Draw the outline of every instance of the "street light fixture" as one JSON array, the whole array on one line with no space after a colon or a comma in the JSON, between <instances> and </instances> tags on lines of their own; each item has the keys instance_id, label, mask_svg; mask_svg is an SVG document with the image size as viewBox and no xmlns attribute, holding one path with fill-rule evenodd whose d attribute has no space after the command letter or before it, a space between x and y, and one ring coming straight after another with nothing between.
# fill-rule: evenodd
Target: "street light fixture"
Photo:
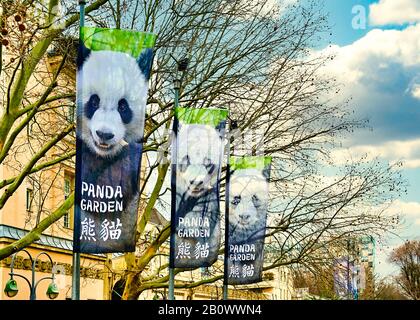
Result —
<instances>
[{"instance_id":1,"label":"street light fixture","mask_svg":"<svg viewBox=\"0 0 420 320\"><path fill-rule=\"evenodd\" d=\"M174 89L178 91L180 90L182 81L186 71L187 71L189 63L189 58L185 57L179 60L178 60L171 54L170 53L171 56L175 61L177 65L177 70L178 72L182 72L181 78L179 80L178 76L174 79L173 83L174 85Z\"/></svg>"},{"instance_id":2,"label":"street light fixture","mask_svg":"<svg viewBox=\"0 0 420 320\"><path fill-rule=\"evenodd\" d=\"M6 295L10 298L11 298L17 295L18 291L18 289L16 281L13 279L9 279L6 284L4 291Z\"/></svg>"},{"instance_id":3,"label":"street light fixture","mask_svg":"<svg viewBox=\"0 0 420 320\"><path fill-rule=\"evenodd\" d=\"M47 295L50 299L54 299L58 297L59 293L59 291L58 286L54 283L56 282L51 282L49 285L46 293Z\"/></svg>"},{"instance_id":4,"label":"street light fixture","mask_svg":"<svg viewBox=\"0 0 420 320\"><path fill-rule=\"evenodd\" d=\"M183 79L187 69L188 68L189 60L188 58L183 58L180 60L175 59L171 54L171 57L175 60L177 64L177 68L178 72L182 72L181 77L180 79L177 74L176 78L173 81L174 88L175 92L175 108L177 108L179 104L179 96Z\"/></svg>"},{"instance_id":5,"label":"street light fixture","mask_svg":"<svg viewBox=\"0 0 420 320\"><path fill-rule=\"evenodd\" d=\"M51 281L48 287L46 294L50 299L54 299L58 297L59 293L59 290L55 282L55 274L52 272L51 276L42 278L35 282L35 270L38 259L41 255L46 255L49 259L52 265L54 264L50 255L45 252L42 252L37 255L35 259L33 259L30 253L26 250L21 250L28 255L31 262L32 268L32 273L31 282L29 279L22 275L14 272L14 265L17 252L12 257L10 276L10 279L6 283L4 291L7 296L11 298L17 295L18 291L18 287L16 282L12 277L19 277L24 279L28 283L30 290L30 300L36 300L36 290L39 283L44 280L50 279Z\"/></svg>"},{"instance_id":6,"label":"street light fixture","mask_svg":"<svg viewBox=\"0 0 420 320\"><path fill-rule=\"evenodd\" d=\"M187 70L189 62L189 59L188 58L184 58L182 59L178 61L177 60L178 67L178 71L183 72L185 72Z\"/></svg>"}]
</instances>

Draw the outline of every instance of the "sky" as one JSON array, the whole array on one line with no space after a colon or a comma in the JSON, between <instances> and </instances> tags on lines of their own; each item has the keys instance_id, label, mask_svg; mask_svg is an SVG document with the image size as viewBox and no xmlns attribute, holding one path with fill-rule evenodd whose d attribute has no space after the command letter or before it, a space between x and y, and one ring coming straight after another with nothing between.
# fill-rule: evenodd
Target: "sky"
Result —
<instances>
[{"instance_id":1,"label":"sky","mask_svg":"<svg viewBox=\"0 0 420 320\"><path fill-rule=\"evenodd\" d=\"M339 98L352 97L351 107L355 110L355 118L368 119L371 130L361 130L353 134L343 142L343 148L332 152L338 163L350 154L357 158L366 153L371 157L378 157L385 162L404 161L403 178L408 182L408 193L395 200L390 209L390 213L402 215L402 223L398 230L398 236L389 235L386 242L377 242L375 272L381 277L395 275L398 271L396 267L387 262L387 257L392 249L400 245L407 239L420 239L420 0L323 0L325 5L324 10L329 13L329 20L332 35L328 37L314 49L318 51L333 51L337 56L324 71L333 74L344 86ZM158 206L161 212L166 212L168 208ZM299 0L282 0L289 4ZM167 199L169 204L169 193Z\"/></svg>"},{"instance_id":2,"label":"sky","mask_svg":"<svg viewBox=\"0 0 420 320\"><path fill-rule=\"evenodd\" d=\"M356 157L365 154L390 163L401 160L404 164L403 175L408 184L408 193L395 201L391 208L392 213L401 213L403 222L398 231L398 236L388 236L386 243L377 243L376 262L376 272L382 277L395 274L398 270L385 260L391 250L407 239L420 239L420 0L325 0L325 11L329 13L329 22L332 27L332 35L317 47L318 51L335 52L336 58L327 68L327 72L336 76L345 86L339 97L353 97L351 105L355 111L356 118L369 119L369 125L373 130L360 130L343 142L344 148L333 152L338 162L350 153Z\"/></svg>"}]
</instances>

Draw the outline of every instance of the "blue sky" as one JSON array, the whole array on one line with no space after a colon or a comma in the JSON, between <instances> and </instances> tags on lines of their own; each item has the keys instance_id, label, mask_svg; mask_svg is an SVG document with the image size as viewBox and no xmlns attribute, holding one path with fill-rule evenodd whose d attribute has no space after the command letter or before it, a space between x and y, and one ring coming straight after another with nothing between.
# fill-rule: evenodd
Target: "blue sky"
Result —
<instances>
[{"instance_id":1,"label":"blue sky","mask_svg":"<svg viewBox=\"0 0 420 320\"><path fill-rule=\"evenodd\" d=\"M356 11L358 5L363 6L368 16L369 12L369 5L380 2L377 0L323 0L325 3L325 10L330 13L330 24L333 28L332 36L329 40L338 45L347 45L364 36L368 32L376 27L368 23L367 24L365 29L352 29L352 21L355 15L352 11L354 7ZM380 29L398 29L400 30L407 26L407 24L401 24L390 23L392 24L382 25ZM393 0L397 2L400 0Z\"/></svg>"},{"instance_id":2,"label":"blue sky","mask_svg":"<svg viewBox=\"0 0 420 320\"><path fill-rule=\"evenodd\" d=\"M376 271L381 277L396 273L397 269L385 261L391 249L401 244L404 239L420 238L420 53L420 0L323 0L325 4L325 11L329 13L329 22L332 27L332 36L325 39L324 43L319 43L316 50L327 50L330 42L338 56L327 71L332 73L346 85L339 97L353 97L351 105L356 117L368 119L373 130L361 130L342 143L346 147L345 152L350 152L356 156L368 152L373 157L377 156L388 162L404 160L403 177L408 181L408 193L396 201L390 210L394 213L400 213L404 219L404 223L400 228L398 236L388 236L388 243L377 243ZM366 28L356 30L352 26L353 14L352 9L358 5L362 5L366 13ZM164 213L168 208L159 207ZM290 3L297 0L283 0ZM149 185L154 186L153 180Z\"/></svg>"},{"instance_id":3,"label":"blue sky","mask_svg":"<svg viewBox=\"0 0 420 320\"><path fill-rule=\"evenodd\" d=\"M350 44L354 41L365 35L371 28L370 26L367 26L367 29L363 29L357 30L353 29L351 24L354 16L352 13L352 8L356 5L361 5L365 7L363 8L368 8L368 5L374 1L368 0L325 0L325 7L326 11L330 13L329 20L332 27L332 35L330 39L329 39L332 43L340 45L340 46Z\"/></svg>"},{"instance_id":4,"label":"blue sky","mask_svg":"<svg viewBox=\"0 0 420 320\"><path fill-rule=\"evenodd\" d=\"M324 0L326 11L330 13L329 20L333 33L324 43L320 43L318 50L329 50L327 45L331 42L333 51L337 53L337 58L329 70L346 84L341 96L353 97L351 105L355 111L355 115L360 118L369 119L372 130L361 130L345 141L346 151L358 155L369 153L372 157L377 156L388 162L400 160L404 161L403 177L408 181L408 193L397 200L391 210L402 214L404 221L398 236L389 236L387 244L378 244L376 271L382 276L394 274L397 270L386 262L386 256L392 248L401 244L404 239L420 238L420 29L420 0ZM351 10L361 5L366 14L366 28L356 29L351 25L356 15Z\"/></svg>"}]
</instances>

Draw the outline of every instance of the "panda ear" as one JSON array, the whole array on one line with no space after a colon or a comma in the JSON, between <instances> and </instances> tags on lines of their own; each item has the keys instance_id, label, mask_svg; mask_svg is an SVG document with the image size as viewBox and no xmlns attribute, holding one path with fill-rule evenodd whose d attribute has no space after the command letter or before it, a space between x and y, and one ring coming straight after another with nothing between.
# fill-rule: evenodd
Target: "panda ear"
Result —
<instances>
[{"instance_id":1,"label":"panda ear","mask_svg":"<svg viewBox=\"0 0 420 320\"><path fill-rule=\"evenodd\" d=\"M77 67L79 71L82 67L84 63L90 55L91 54L91 50L84 45L83 41L79 40L78 52L77 59Z\"/></svg>"},{"instance_id":2,"label":"panda ear","mask_svg":"<svg viewBox=\"0 0 420 320\"><path fill-rule=\"evenodd\" d=\"M137 60L138 65L141 71L147 80L149 80L150 76L151 66L152 68L153 56L153 50L150 48L145 48L141 53Z\"/></svg>"},{"instance_id":3,"label":"panda ear","mask_svg":"<svg viewBox=\"0 0 420 320\"><path fill-rule=\"evenodd\" d=\"M262 171L262 174L268 182L269 179L270 177L270 166L266 166Z\"/></svg>"},{"instance_id":4,"label":"panda ear","mask_svg":"<svg viewBox=\"0 0 420 320\"><path fill-rule=\"evenodd\" d=\"M174 116L174 124L172 132L175 136L174 137L175 139L178 135L178 134L181 130L183 126L183 125L179 120L179 119ZM176 121L176 125L175 123Z\"/></svg>"},{"instance_id":5,"label":"panda ear","mask_svg":"<svg viewBox=\"0 0 420 320\"><path fill-rule=\"evenodd\" d=\"M232 176L235 171L234 169L230 169L229 167L229 176Z\"/></svg>"},{"instance_id":6,"label":"panda ear","mask_svg":"<svg viewBox=\"0 0 420 320\"><path fill-rule=\"evenodd\" d=\"M218 125L214 128L216 129L219 136L222 141L225 137L225 133L226 121L220 121Z\"/></svg>"}]
</instances>

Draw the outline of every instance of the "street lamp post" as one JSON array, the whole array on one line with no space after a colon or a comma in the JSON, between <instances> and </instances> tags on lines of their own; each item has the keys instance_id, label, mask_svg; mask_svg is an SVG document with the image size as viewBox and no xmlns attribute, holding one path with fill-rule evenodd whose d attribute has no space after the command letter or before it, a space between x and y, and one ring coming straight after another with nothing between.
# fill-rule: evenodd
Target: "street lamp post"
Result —
<instances>
[{"instance_id":1,"label":"street lamp post","mask_svg":"<svg viewBox=\"0 0 420 320\"><path fill-rule=\"evenodd\" d=\"M229 128L229 140L228 144L226 174L225 197L225 237L224 270L223 296L223 300L228 300L228 286L227 282L228 266L227 261L228 263L227 252L228 239L229 217L229 205L230 201L229 197L230 177L230 161L231 145L235 139L231 133L238 128L237 120L231 120Z\"/></svg>"},{"instance_id":2,"label":"street lamp post","mask_svg":"<svg viewBox=\"0 0 420 320\"><path fill-rule=\"evenodd\" d=\"M52 271L51 276L42 278L35 282L35 274L36 264L40 256L44 255L48 257L53 267L53 263L51 256L45 252L40 253L33 259L30 253L26 250L21 250L28 255L32 266L31 281L26 277L20 274L14 273L14 266L15 260L17 253L12 256L11 269L10 274L9 272L10 278L6 284L4 291L7 296L11 298L17 295L18 291L18 287L14 277L18 277L22 278L26 281L29 286L30 290L30 300L36 300L36 290L40 282L44 280L50 279L51 281L48 287L46 294L50 299L55 299L59 295L59 291L57 286L55 283L55 275Z\"/></svg>"},{"instance_id":3,"label":"street lamp post","mask_svg":"<svg viewBox=\"0 0 420 320\"><path fill-rule=\"evenodd\" d=\"M73 267L72 276L72 300L80 300L80 252L75 252L73 251L72 263ZM79 19L79 37L81 40L81 28L84 27L85 19L85 8L87 1L85 0L79 0L79 10L80 14ZM76 161L78 161L77 158L79 156L76 156ZM76 220L73 221L76 223Z\"/></svg>"},{"instance_id":4,"label":"street lamp post","mask_svg":"<svg viewBox=\"0 0 420 320\"><path fill-rule=\"evenodd\" d=\"M171 55L172 58L176 61L177 65L177 71L182 73L180 80L177 75L173 82L175 95L174 100L174 111L179 105L179 97L183 78L188 67L189 62L189 58L184 58L178 61ZM169 267L169 275L168 296L169 300L175 300L174 293L174 282L175 278L174 269L171 267ZM176 148L176 143L173 152L176 158L177 151ZM176 169L175 164L172 164L172 169L174 173ZM175 210L174 201L172 201L172 210ZM172 216L176 216L173 213ZM171 252L172 255L172 249ZM172 260L172 258L169 259Z\"/></svg>"}]
</instances>

